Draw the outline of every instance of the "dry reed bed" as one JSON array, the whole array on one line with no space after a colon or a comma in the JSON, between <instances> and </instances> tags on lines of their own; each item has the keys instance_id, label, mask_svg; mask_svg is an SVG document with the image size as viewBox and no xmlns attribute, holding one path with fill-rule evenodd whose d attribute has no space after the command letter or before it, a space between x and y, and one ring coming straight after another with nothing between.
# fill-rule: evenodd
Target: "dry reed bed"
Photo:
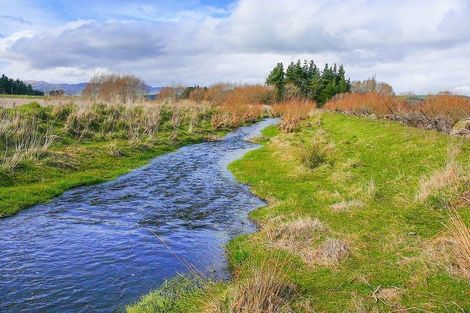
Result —
<instances>
[{"instance_id":1,"label":"dry reed bed","mask_svg":"<svg viewBox=\"0 0 470 313\"><path fill-rule=\"evenodd\" d=\"M401 122L411 126L430 129L435 129L447 133L451 132L452 128L459 120L470 118L470 99L462 96L446 95L425 96L424 100L410 101L403 97L398 97L390 95L375 93L352 93L339 95L325 105L326 109L361 115L373 115L384 118ZM463 133L469 133L463 129Z\"/></svg>"}]
</instances>

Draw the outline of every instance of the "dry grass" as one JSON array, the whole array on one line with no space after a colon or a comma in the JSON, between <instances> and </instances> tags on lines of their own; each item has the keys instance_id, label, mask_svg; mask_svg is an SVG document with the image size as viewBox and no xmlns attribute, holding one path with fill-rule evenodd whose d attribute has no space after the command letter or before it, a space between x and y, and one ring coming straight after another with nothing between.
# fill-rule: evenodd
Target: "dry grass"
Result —
<instances>
[{"instance_id":1,"label":"dry grass","mask_svg":"<svg viewBox=\"0 0 470 313\"><path fill-rule=\"evenodd\" d=\"M310 240L313 236L326 230L325 226L318 218L304 217L302 218L298 218L291 221L270 224L264 228L264 232L268 240L283 248L289 248L293 245L294 247L300 241Z\"/></svg>"},{"instance_id":2,"label":"dry grass","mask_svg":"<svg viewBox=\"0 0 470 313\"><path fill-rule=\"evenodd\" d=\"M450 214L450 220L448 226L447 226L451 237L452 245L452 251L455 262L459 273L464 277L470 280L470 229L466 225L460 216L456 211L452 210Z\"/></svg>"},{"instance_id":3,"label":"dry grass","mask_svg":"<svg viewBox=\"0 0 470 313\"><path fill-rule=\"evenodd\" d=\"M331 210L335 212L347 212L353 209L356 209L364 207L364 203L362 201L358 200L355 199L355 200L344 201L338 202L330 206Z\"/></svg>"},{"instance_id":4,"label":"dry grass","mask_svg":"<svg viewBox=\"0 0 470 313\"><path fill-rule=\"evenodd\" d=\"M339 263L350 254L349 244L342 240L329 238L320 247L316 249L312 256L312 261L317 264L322 265L335 265Z\"/></svg>"},{"instance_id":5,"label":"dry grass","mask_svg":"<svg viewBox=\"0 0 470 313\"><path fill-rule=\"evenodd\" d=\"M456 184L459 182L461 175L461 171L459 166L456 162L452 161L447 164L444 168L437 170L432 173L430 177L425 177L420 180L419 190L416 198L418 202L423 202L427 200L429 196L435 192Z\"/></svg>"},{"instance_id":6,"label":"dry grass","mask_svg":"<svg viewBox=\"0 0 470 313\"><path fill-rule=\"evenodd\" d=\"M445 231L441 232L438 236L425 243L423 253L417 259L420 263L425 265L424 270L430 272L438 272L444 269L450 274L456 276L461 277L470 281L470 229L463 220L456 209L451 208L448 212L449 214L449 219L445 226Z\"/></svg>"},{"instance_id":7,"label":"dry grass","mask_svg":"<svg viewBox=\"0 0 470 313\"><path fill-rule=\"evenodd\" d=\"M223 296L214 300L210 301L204 312L213 313L259 313L294 312L290 302L296 297L296 287L288 278L280 265L274 262L266 262L260 266L254 266L247 272L247 276L238 280L236 285L228 289Z\"/></svg>"},{"instance_id":8,"label":"dry grass","mask_svg":"<svg viewBox=\"0 0 470 313\"><path fill-rule=\"evenodd\" d=\"M0 160L0 168L6 171L12 171L24 160L29 160L35 162L48 151L49 147L54 141L56 137L51 135L49 131L43 131L35 119L25 118L19 115L13 115L3 114L0 119L0 139L2 143L0 147L3 147L4 151L3 157Z\"/></svg>"},{"instance_id":9,"label":"dry grass","mask_svg":"<svg viewBox=\"0 0 470 313\"><path fill-rule=\"evenodd\" d=\"M263 234L268 245L278 248L286 250L295 255L299 256L305 263L313 265L322 265L329 266L338 264L342 260L349 255L349 248L347 243L341 240L330 238L323 241L319 244L316 243L321 240L328 231L327 227L319 219L308 217L294 219L290 221L282 221L279 218L266 225L263 229Z\"/></svg>"},{"instance_id":10,"label":"dry grass","mask_svg":"<svg viewBox=\"0 0 470 313\"><path fill-rule=\"evenodd\" d=\"M302 120L306 119L316 106L314 102L306 100L292 99L278 104L273 105L272 108L273 114L282 118L279 127L282 131L287 132L292 132L298 129Z\"/></svg>"}]
</instances>

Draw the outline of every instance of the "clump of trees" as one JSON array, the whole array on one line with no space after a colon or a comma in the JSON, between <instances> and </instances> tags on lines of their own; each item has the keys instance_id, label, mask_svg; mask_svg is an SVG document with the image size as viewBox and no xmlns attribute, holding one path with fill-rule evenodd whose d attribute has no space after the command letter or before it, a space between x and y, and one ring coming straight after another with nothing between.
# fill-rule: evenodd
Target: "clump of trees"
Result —
<instances>
[{"instance_id":1,"label":"clump of trees","mask_svg":"<svg viewBox=\"0 0 470 313\"><path fill-rule=\"evenodd\" d=\"M351 85L351 91L354 93L358 93L363 94L372 92L382 94L390 95L394 95L394 92L392 86L384 82L377 82L375 75L374 76L366 80L362 81L353 81Z\"/></svg>"},{"instance_id":2,"label":"clump of trees","mask_svg":"<svg viewBox=\"0 0 470 313\"><path fill-rule=\"evenodd\" d=\"M98 74L93 76L82 93L84 97L89 98L95 101L114 102L127 104L143 99L145 92L145 85L143 81L137 77L133 75L107 74Z\"/></svg>"},{"instance_id":3,"label":"clump of trees","mask_svg":"<svg viewBox=\"0 0 470 313\"><path fill-rule=\"evenodd\" d=\"M285 71L283 63L278 63L269 74L265 83L274 87L276 93L276 97L278 101L295 98L304 98L316 101L319 106L323 105L335 95L341 93L350 92L351 88L350 78L346 79L343 65L338 66L335 64L331 67L327 63L321 71L313 61L304 60L302 64L300 60L296 62L291 62Z\"/></svg>"},{"instance_id":4,"label":"clump of trees","mask_svg":"<svg viewBox=\"0 0 470 313\"><path fill-rule=\"evenodd\" d=\"M22 81L18 79L14 80L15 79L9 78L3 74L0 79L0 94L24 95L39 95L41 96L45 94L42 91L34 90L30 84L26 84Z\"/></svg>"}]
</instances>

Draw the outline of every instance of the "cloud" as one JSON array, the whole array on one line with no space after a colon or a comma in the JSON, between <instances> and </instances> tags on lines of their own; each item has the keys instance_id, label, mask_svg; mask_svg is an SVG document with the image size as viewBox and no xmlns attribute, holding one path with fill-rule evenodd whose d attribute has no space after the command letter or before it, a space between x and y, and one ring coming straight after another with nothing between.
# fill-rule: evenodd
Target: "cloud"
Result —
<instances>
[{"instance_id":1,"label":"cloud","mask_svg":"<svg viewBox=\"0 0 470 313\"><path fill-rule=\"evenodd\" d=\"M348 74L354 79L364 79L375 73L382 80L391 82L399 91L413 90L422 93L470 85L470 66L466 56L470 55L470 1L456 0L411 0L406 2L353 0L347 1L325 0L270 0L241 0L235 4L221 8L193 5L170 13L158 14L159 6L134 2L119 9L110 9L105 17L82 21L78 15L75 22L64 22L54 29L38 28L0 38L0 58L9 62L5 68L13 76L21 76L26 79L35 78L30 76L53 77L57 80L86 80L97 67L112 71L136 73L152 84L165 84L174 82L206 84L221 81L262 82L269 68L279 61L289 62L298 58L313 58L319 62L344 63Z\"/></svg>"}]
</instances>

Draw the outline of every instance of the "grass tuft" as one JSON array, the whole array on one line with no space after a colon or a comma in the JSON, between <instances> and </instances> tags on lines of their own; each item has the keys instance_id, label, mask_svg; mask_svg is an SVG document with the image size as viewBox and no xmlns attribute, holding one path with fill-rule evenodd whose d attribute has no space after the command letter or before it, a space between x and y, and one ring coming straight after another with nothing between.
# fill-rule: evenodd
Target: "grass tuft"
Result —
<instances>
[{"instance_id":1,"label":"grass tuft","mask_svg":"<svg viewBox=\"0 0 470 313\"><path fill-rule=\"evenodd\" d=\"M288 278L280 265L272 262L267 262L262 265L250 268L247 273L246 277L239 280L235 286L229 288L222 297L214 300L209 303L205 311L209 313L264 313L287 312L293 312L290 303L297 293L296 287Z\"/></svg>"},{"instance_id":2,"label":"grass tuft","mask_svg":"<svg viewBox=\"0 0 470 313\"><path fill-rule=\"evenodd\" d=\"M459 273L464 277L470 280L470 229L466 225L460 216L457 211L451 211L449 225L447 226L450 233L451 238L453 244L452 247L452 251Z\"/></svg>"}]
</instances>

